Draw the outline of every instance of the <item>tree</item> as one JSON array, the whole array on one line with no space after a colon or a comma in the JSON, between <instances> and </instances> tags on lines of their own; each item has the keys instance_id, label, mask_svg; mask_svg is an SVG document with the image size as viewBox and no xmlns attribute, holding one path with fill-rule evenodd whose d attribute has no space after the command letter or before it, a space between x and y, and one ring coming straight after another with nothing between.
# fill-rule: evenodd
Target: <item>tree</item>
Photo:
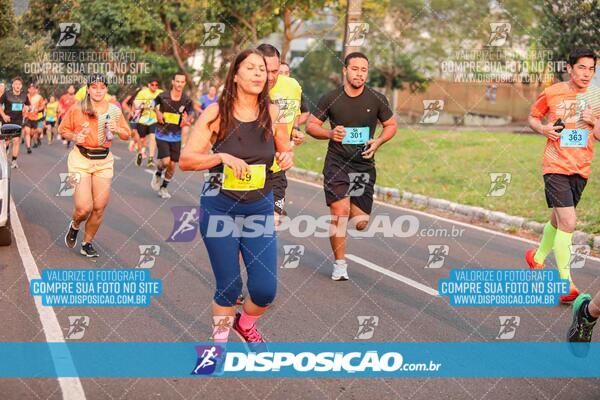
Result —
<instances>
[{"instance_id":1,"label":"tree","mask_svg":"<svg viewBox=\"0 0 600 400\"><path fill-rule=\"evenodd\" d=\"M10 36L0 40L0 59L3 60L0 64L0 77L10 78L18 75L23 77L25 64L31 61L30 54L27 50L25 42L17 36Z\"/></svg>"},{"instance_id":2,"label":"tree","mask_svg":"<svg viewBox=\"0 0 600 400\"><path fill-rule=\"evenodd\" d=\"M570 0L545 0L540 23L537 31L542 45L544 48L552 51L552 61L563 61L567 59L571 49L578 47L585 47L597 50L600 46L600 36L598 28L598 21L600 21L600 6L597 0L588 1Z\"/></svg>"},{"instance_id":3,"label":"tree","mask_svg":"<svg viewBox=\"0 0 600 400\"><path fill-rule=\"evenodd\" d=\"M211 2L207 10L207 21L223 23L224 29L219 46L218 45L220 64L214 71L214 76L217 80L224 79L230 63L234 56L244 48L259 45L258 41L276 31L278 27L278 19L273 17L279 2L275 0L259 0L255 1L237 0L219 0ZM215 55L215 49L198 47L204 54L206 59L212 59ZM212 70L212 64L209 64L209 69Z\"/></svg>"},{"instance_id":4,"label":"tree","mask_svg":"<svg viewBox=\"0 0 600 400\"><path fill-rule=\"evenodd\" d=\"M0 0L0 60L3 60L0 64L0 78L8 78L23 74L24 64L30 60L28 51L25 42L18 36L16 20L11 0Z\"/></svg>"},{"instance_id":5,"label":"tree","mask_svg":"<svg viewBox=\"0 0 600 400\"><path fill-rule=\"evenodd\" d=\"M350 23L360 23L362 14L362 0L347 0L347 7L345 17L344 49L344 56L352 52L361 50L360 48L349 46L351 32L350 31Z\"/></svg>"},{"instance_id":6,"label":"tree","mask_svg":"<svg viewBox=\"0 0 600 400\"><path fill-rule=\"evenodd\" d=\"M310 109L314 110L319 99L322 95L336 86L331 75L339 77L340 59L343 54L333 52L322 43L314 48L310 49L298 67L294 69L293 76L298 80L302 87L303 94L306 98Z\"/></svg>"},{"instance_id":7,"label":"tree","mask_svg":"<svg viewBox=\"0 0 600 400\"><path fill-rule=\"evenodd\" d=\"M424 90L429 80L423 73L422 69L414 63L414 59L412 55L404 53L393 41L386 44L376 46L378 53L372 57L373 71L370 79L372 85L384 88L384 93L388 98L392 98L393 94L393 89L402 88L407 88L412 92Z\"/></svg>"},{"instance_id":8,"label":"tree","mask_svg":"<svg viewBox=\"0 0 600 400\"><path fill-rule=\"evenodd\" d=\"M0 0L0 40L5 38L15 33L16 28L15 17L13 9L11 0Z\"/></svg>"},{"instance_id":9,"label":"tree","mask_svg":"<svg viewBox=\"0 0 600 400\"><path fill-rule=\"evenodd\" d=\"M20 32L25 40L30 44L45 38L56 43L59 37L59 24L62 23L72 22L73 11L79 7L78 0L30 0L28 9L23 15L20 20Z\"/></svg>"},{"instance_id":10,"label":"tree","mask_svg":"<svg viewBox=\"0 0 600 400\"><path fill-rule=\"evenodd\" d=\"M371 61L370 84L379 87L383 87L386 97L391 98L393 107L393 89L400 88L406 86L413 91L423 89L427 81L424 73L428 70L427 65L422 64L418 58L419 53L424 41L418 30L413 28L417 23L424 6L421 1L408 1L401 4L397 2L391 5L382 13L377 14L373 17L366 15L365 20L369 25L369 30L366 36L365 49Z\"/></svg>"},{"instance_id":11,"label":"tree","mask_svg":"<svg viewBox=\"0 0 600 400\"><path fill-rule=\"evenodd\" d=\"M157 18L153 4L144 0L137 2L133 2L122 0L94 0L93 5L83 4L73 12L73 22L79 22L82 30L79 40L83 47L97 50L111 48L132 47L139 48L146 52L159 50L165 39L164 30Z\"/></svg>"},{"instance_id":12,"label":"tree","mask_svg":"<svg viewBox=\"0 0 600 400\"><path fill-rule=\"evenodd\" d=\"M283 40L281 52L281 59L286 60L293 40L306 37L316 37L325 34L331 28L327 27L314 29L305 29L306 22L317 17L322 17L324 14L323 10L326 6L330 5L331 1L325 0L301 0L292 2L290 1L280 0L281 5L277 8L276 13L281 16L283 24L283 29L282 36Z\"/></svg>"},{"instance_id":13,"label":"tree","mask_svg":"<svg viewBox=\"0 0 600 400\"><path fill-rule=\"evenodd\" d=\"M56 22L75 22L80 24L81 30L75 46L69 50L89 50L102 53L142 50L136 53L136 61L151 60L161 66L172 65L163 61L160 56L172 56L180 69L184 71L193 91L193 79L187 68L185 61L195 49L193 42L188 43L197 32L194 28L194 22L203 19L205 9L208 5L206 1L186 0L176 2L161 0L156 1L142 0L135 2L124 0L96 0L92 3L81 3L77 0L66 1L54 0L32 0L31 8L24 17L24 25L29 32L38 35L37 41L43 33L54 36L54 40L48 41L47 52L52 51L60 33ZM173 72L170 66L167 71L163 71L167 76ZM160 71L155 71L155 75L161 75Z\"/></svg>"}]
</instances>

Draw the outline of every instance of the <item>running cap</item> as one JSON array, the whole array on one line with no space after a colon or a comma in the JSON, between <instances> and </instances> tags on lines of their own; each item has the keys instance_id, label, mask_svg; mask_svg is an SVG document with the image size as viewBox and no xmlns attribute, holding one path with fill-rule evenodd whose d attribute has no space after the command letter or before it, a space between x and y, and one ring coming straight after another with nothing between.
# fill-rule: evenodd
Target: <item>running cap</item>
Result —
<instances>
[{"instance_id":1,"label":"running cap","mask_svg":"<svg viewBox=\"0 0 600 400\"><path fill-rule=\"evenodd\" d=\"M100 82L105 83L103 84L108 85L106 76L102 74L93 74L87 77L87 86L89 86L93 84L93 83Z\"/></svg>"}]
</instances>

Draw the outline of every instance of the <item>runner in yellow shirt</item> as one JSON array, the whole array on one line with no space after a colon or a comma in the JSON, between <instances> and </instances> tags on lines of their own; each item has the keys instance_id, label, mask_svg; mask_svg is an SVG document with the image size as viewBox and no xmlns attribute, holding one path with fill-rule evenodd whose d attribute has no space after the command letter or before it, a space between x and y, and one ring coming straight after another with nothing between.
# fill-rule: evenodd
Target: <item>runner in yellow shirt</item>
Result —
<instances>
[{"instance_id":1,"label":"runner in yellow shirt","mask_svg":"<svg viewBox=\"0 0 600 400\"><path fill-rule=\"evenodd\" d=\"M135 97L133 104L134 109L140 110L140 117L137 123L136 129L137 133L135 136L138 152L136 159L136 165L141 167L142 160L146 158L146 150L147 136L149 139L149 154L147 160L147 168L152 169L156 167L154 160L154 156L156 149L155 133L157 121L157 116L154 110L155 100L158 95L164 91L159 88L159 83L157 79L151 78L146 87L139 91Z\"/></svg>"},{"instance_id":2,"label":"runner in yellow shirt","mask_svg":"<svg viewBox=\"0 0 600 400\"><path fill-rule=\"evenodd\" d=\"M52 144L52 140L55 133L55 129L58 118L59 103L53 95L51 95L49 101L46 105L45 127L46 135L47 133L48 144Z\"/></svg>"},{"instance_id":3,"label":"runner in yellow shirt","mask_svg":"<svg viewBox=\"0 0 600 400\"><path fill-rule=\"evenodd\" d=\"M301 99L300 108L300 115L297 121L297 125L300 126L305 125L308 120L310 114L308 106L306 97L303 95ZM279 76L291 77L290 72L290 65L284 62L281 62L279 70Z\"/></svg>"},{"instance_id":4,"label":"runner in yellow shirt","mask_svg":"<svg viewBox=\"0 0 600 400\"><path fill-rule=\"evenodd\" d=\"M279 114L276 123L283 123L287 125L287 132L295 145L299 145L303 143L304 139L304 135L300 130L298 124L298 118L300 114L300 106L302 94L302 90L300 84L293 78L279 74L280 62L280 52L272 45L263 43L257 48L263 55L265 59L267 67L269 91L271 102L279 105ZM272 167L272 182L275 207L275 220L278 224L279 216L286 214L284 210L285 202L285 191L287 187L287 180L284 172L275 161Z\"/></svg>"}]
</instances>

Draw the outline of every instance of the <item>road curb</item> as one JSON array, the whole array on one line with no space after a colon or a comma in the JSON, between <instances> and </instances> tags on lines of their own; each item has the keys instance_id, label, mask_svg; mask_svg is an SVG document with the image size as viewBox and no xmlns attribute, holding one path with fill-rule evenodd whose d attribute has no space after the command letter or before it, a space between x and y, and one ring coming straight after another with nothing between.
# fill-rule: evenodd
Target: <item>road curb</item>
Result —
<instances>
[{"instance_id":1,"label":"road curb","mask_svg":"<svg viewBox=\"0 0 600 400\"><path fill-rule=\"evenodd\" d=\"M456 203L443 199L435 198L400 190L393 188L375 185L374 191L377 200L398 205L402 203L410 203L417 208L422 209L428 208L468 217L475 221L489 223L508 231L512 230L521 229L538 234L542 234L545 224L518 216L513 216L502 212L489 210L485 208ZM582 245L588 245L595 250L600 250L600 235L596 236L580 231L575 231L573 235L573 244ZM301 179L316 182L323 182L323 175L316 172L294 167L287 172Z\"/></svg>"}]
</instances>

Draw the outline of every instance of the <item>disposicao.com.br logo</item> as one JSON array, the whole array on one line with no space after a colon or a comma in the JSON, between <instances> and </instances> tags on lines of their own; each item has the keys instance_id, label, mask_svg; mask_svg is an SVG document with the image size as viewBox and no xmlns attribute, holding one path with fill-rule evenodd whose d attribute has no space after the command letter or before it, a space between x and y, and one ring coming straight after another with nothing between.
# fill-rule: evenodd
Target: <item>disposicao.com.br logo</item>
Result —
<instances>
[{"instance_id":1,"label":"disposicao.com.br logo","mask_svg":"<svg viewBox=\"0 0 600 400\"><path fill-rule=\"evenodd\" d=\"M198 351L198 359L193 375L211 375L216 371L218 375L234 375L239 376L248 373L282 373L288 376L318 376L324 374L346 374L370 376L375 376L379 373L426 372L438 372L442 365L433 361L418 363L405 363L402 354L395 352L382 352L374 350L341 352L333 351L312 352L308 351L297 353L282 351L247 352L227 351L217 357L217 351L222 350L218 347L207 349L208 346L203 346L202 352ZM202 367L210 365L210 370L198 373Z\"/></svg>"}]
</instances>

